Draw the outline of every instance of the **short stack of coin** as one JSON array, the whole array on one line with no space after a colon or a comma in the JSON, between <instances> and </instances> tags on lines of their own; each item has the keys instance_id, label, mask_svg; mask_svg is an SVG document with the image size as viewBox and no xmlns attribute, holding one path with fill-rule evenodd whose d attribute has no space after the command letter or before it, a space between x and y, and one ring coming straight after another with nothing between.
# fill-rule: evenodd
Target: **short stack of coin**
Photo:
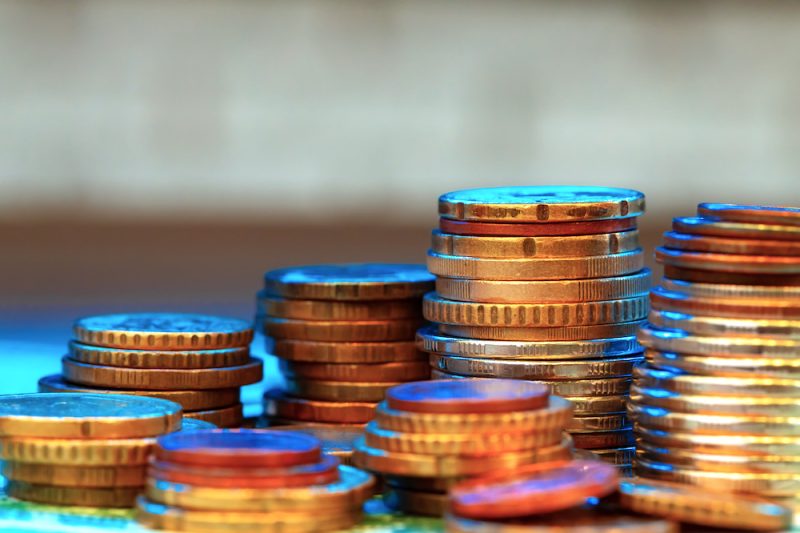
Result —
<instances>
[{"instance_id":1,"label":"short stack of coin","mask_svg":"<svg viewBox=\"0 0 800 533\"><path fill-rule=\"evenodd\" d=\"M360 522L363 504L372 494L375 479L365 472L348 466L340 466L337 458L321 453L321 443L311 436L288 431L250 430L212 430L170 435L158 439L149 471L146 494L137 501L137 519L149 527L174 531L210 531L309 532L338 531L348 528Z\"/></svg>"},{"instance_id":2,"label":"short stack of coin","mask_svg":"<svg viewBox=\"0 0 800 533\"><path fill-rule=\"evenodd\" d=\"M69 343L69 353L62 360L62 374L43 377L39 383L39 392L70 392L127 394L164 399L176 402L183 407L185 417L207 421L219 427L240 427L243 421L240 387L261 381L263 372L261 360L250 355L249 346L253 336L252 326L243 320L191 314L148 313L96 316L78 319L73 328L75 339Z\"/></svg>"},{"instance_id":3,"label":"short stack of coin","mask_svg":"<svg viewBox=\"0 0 800 533\"><path fill-rule=\"evenodd\" d=\"M800 296L800 209L701 203L698 217L676 218L655 256L665 266L665 279L652 292L652 308L648 326L642 328L638 339L646 348L647 364L637 369L630 408L637 432L637 471L640 476L791 501L800 497Z\"/></svg>"},{"instance_id":4,"label":"short stack of coin","mask_svg":"<svg viewBox=\"0 0 800 533\"><path fill-rule=\"evenodd\" d=\"M422 265L388 264L350 264L303 266L270 271L265 274L265 288L259 296L265 332L274 344L267 351L279 357L287 391L268 391L264 398L264 413L274 424L295 423L363 425L374 417L375 407L384 397L385 389L399 383L429 378L430 372L425 355L417 350L414 341L415 332L422 323L421 296L433 288L433 278Z\"/></svg>"},{"instance_id":5,"label":"short stack of coin","mask_svg":"<svg viewBox=\"0 0 800 533\"><path fill-rule=\"evenodd\" d=\"M386 486L384 500L390 508L411 514L442 516L447 504L446 494L450 486L468 477L487 473L499 469L569 458L573 452L571 440L564 430L572 415L572 407L568 401L550 394L547 386L522 380L482 379L455 379L409 383L390 388L385 399L378 407L375 420L367 425L364 438L356 442L354 461L356 465L382 475Z\"/></svg>"},{"instance_id":6,"label":"short stack of coin","mask_svg":"<svg viewBox=\"0 0 800 533\"><path fill-rule=\"evenodd\" d=\"M644 195L633 190L586 187L513 187L456 191L439 197L440 228L433 233L428 259L429 270L437 276L435 291L424 298L424 317L438 325L419 331L418 346L429 353L434 377L491 377L533 380L550 385L552 392L575 403L575 417L568 428L578 448L593 449L603 458L629 471L634 454L632 429L625 413L633 365L642 360L642 350L635 338L636 329L647 315L650 272L643 267L643 254L638 241L637 218L644 213Z\"/></svg>"},{"instance_id":7,"label":"short stack of coin","mask_svg":"<svg viewBox=\"0 0 800 533\"><path fill-rule=\"evenodd\" d=\"M145 485L147 459L154 442L154 437L181 429L181 407L175 403L159 399L107 394L28 394L0 396L0 457L3 461L3 476L9 479L5 490L10 497L54 505L72 505L106 507L132 507L136 497Z\"/></svg>"}]
</instances>

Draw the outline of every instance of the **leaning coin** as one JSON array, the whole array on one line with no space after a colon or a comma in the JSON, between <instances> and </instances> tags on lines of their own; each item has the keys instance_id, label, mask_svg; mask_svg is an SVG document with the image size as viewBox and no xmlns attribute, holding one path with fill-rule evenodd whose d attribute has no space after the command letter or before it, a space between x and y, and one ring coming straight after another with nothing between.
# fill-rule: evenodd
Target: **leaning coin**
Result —
<instances>
[{"instance_id":1,"label":"leaning coin","mask_svg":"<svg viewBox=\"0 0 800 533\"><path fill-rule=\"evenodd\" d=\"M694 395L678 393L655 387L635 386L631 390L631 398L634 403L681 412L687 412L697 414L747 416L791 416L800 417L800 398L763 396L758 397L738 396L715 396L707 393Z\"/></svg>"},{"instance_id":2,"label":"leaning coin","mask_svg":"<svg viewBox=\"0 0 800 533\"><path fill-rule=\"evenodd\" d=\"M559 380L592 379L630 376L634 365L643 361L643 357L637 354L631 357L608 358L604 359L575 361L532 361L483 359L435 354L430 354L430 365L434 368L450 373L474 377L491 377L509 379L544 380Z\"/></svg>"},{"instance_id":3,"label":"leaning coin","mask_svg":"<svg viewBox=\"0 0 800 533\"><path fill-rule=\"evenodd\" d=\"M800 274L800 258L793 256L742 255L734 254L685 251L658 247L656 251L656 262L680 268L719 272L732 272L740 274Z\"/></svg>"},{"instance_id":4,"label":"leaning coin","mask_svg":"<svg viewBox=\"0 0 800 533\"><path fill-rule=\"evenodd\" d=\"M723 254L782 256L800 256L800 242L784 240L745 239L737 238L716 237L697 235L691 235L675 232L666 232L663 237L665 248L684 251Z\"/></svg>"},{"instance_id":5,"label":"leaning coin","mask_svg":"<svg viewBox=\"0 0 800 533\"><path fill-rule=\"evenodd\" d=\"M42 464L5 461L2 467L2 474L7 479L39 485L48 485L68 487L102 488L125 487L141 487L145 484L146 476L146 469L144 465L122 465L89 467L59 464Z\"/></svg>"},{"instance_id":6,"label":"leaning coin","mask_svg":"<svg viewBox=\"0 0 800 533\"><path fill-rule=\"evenodd\" d=\"M751 223L747 222L736 222L716 220L711 218L693 217L678 217L673 220L673 230L682 233L696 235L704 235L724 237L787 240L800 240L800 227L787 225Z\"/></svg>"},{"instance_id":7,"label":"leaning coin","mask_svg":"<svg viewBox=\"0 0 800 533\"><path fill-rule=\"evenodd\" d=\"M795 207L779 206L749 205L717 203L700 203L697 210L700 216L729 221L749 222L759 224L800 225L800 209Z\"/></svg>"}]
</instances>

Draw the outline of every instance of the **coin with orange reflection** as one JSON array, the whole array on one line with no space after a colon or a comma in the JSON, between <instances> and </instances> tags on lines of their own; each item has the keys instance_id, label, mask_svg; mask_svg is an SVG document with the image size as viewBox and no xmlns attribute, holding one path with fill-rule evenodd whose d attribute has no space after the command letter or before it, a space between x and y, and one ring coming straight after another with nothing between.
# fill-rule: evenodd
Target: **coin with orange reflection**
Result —
<instances>
[{"instance_id":1,"label":"coin with orange reflection","mask_svg":"<svg viewBox=\"0 0 800 533\"><path fill-rule=\"evenodd\" d=\"M636 219L633 218L575 222L550 222L544 223L538 222L524 223L469 222L440 218L440 230L445 233L460 235L487 236L555 236L600 234L611 233L629 230L636 227Z\"/></svg>"},{"instance_id":2,"label":"coin with orange reflection","mask_svg":"<svg viewBox=\"0 0 800 533\"><path fill-rule=\"evenodd\" d=\"M452 379L448 380L422 381L397 385L386 392L386 401L390 408L405 411L429 413L451 413L456 414L479 413L493 413L539 409L548 405L550 391L546 385L524 380L496 379Z\"/></svg>"}]
</instances>

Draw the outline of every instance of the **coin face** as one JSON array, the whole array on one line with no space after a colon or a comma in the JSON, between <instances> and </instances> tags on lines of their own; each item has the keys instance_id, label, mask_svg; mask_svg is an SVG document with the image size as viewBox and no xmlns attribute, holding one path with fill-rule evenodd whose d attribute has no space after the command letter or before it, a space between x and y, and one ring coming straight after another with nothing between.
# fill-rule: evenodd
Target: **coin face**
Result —
<instances>
[{"instance_id":1,"label":"coin face","mask_svg":"<svg viewBox=\"0 0 800 533\"><path fill-rule=\"evenodd\" d=\"M714 203L700 203L698 207L698 215L705 217L715 218L730 221L762 223L767 224L800 225L800 208L784 206L769 206Z\"/></svg>"},{"instance_id":2,"label":"coin face","mask_svg":"<svg viewBox=\"0 0 800 533\"><path fill-rule=\"evenodd\" d=\"M538 409L548 405L549 389L544 385L528 381L495 379L454 379L449 380L423 381L397 385L386 392L387 403L390 408L405 411L439 413L483 413Z\"/></svg>"}]
</instances>

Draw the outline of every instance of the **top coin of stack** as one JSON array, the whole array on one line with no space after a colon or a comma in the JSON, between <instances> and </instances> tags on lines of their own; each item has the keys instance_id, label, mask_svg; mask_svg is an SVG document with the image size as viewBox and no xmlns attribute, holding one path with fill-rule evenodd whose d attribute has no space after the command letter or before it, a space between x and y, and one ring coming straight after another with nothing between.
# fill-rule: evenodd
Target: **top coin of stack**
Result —
<instances>
[{"instance_id":1,"label":"top coin of stack","mask_svg":"<svg viewBox=\"0 0 800 533\"><path fill-rule=\"evenodd\" d=\"M429 353L435 377L495 377L533 380L548 384L553 392L574 402L576 415L568 428L578 448L595 448L599 455L622 466L629 466L633 455L633 436L625 412L633 365L641 360L641 348L635 340L636 329L647 314L650 271L644 268L635 220L644 213L644 195L634 190L588 187L513 187L456 191L439 197L440 229L433 232L428 269L437 276L435 291L424 298L424 317L439 325L419 331L418 346Z\"/></svg>"},{"instance_id":2,"label":"top coin of stack","mask_svg":"<svg viewBox=\"0 0 800 533\"><path fill-rule=\"evenodd\" d=\"M265 288L259 299L266 334L275 340L271 352L278 357L287 383L287 393L268 391L265 395L265 413L274 423L295 422L330 424L364 424L373 418L376 404L383 399L385 390L398 383L428 378L430 373L425 356L415 348L414 335L421 322L421 296L433 288L433 278L422 265L388 264L351 264L295 267L271 271L265 274Z\"/></svg>"},{"instance_id":3,"label":"top coin of stack","mask_svg":"<svg viewBox=\"0 0 800 533\"><path fill-rule=\"evenodd\" d=\"M249 347L253 334L252 326L243 320L190 314L147 313L96 316L79 319L74 326L75 339L69 343L69 354L62 359L62 375L46 376L39 381L39 392L73 392L129 394L171 400L183 406L185 417L203 420L221 427L239 427L243 421L240 387L260 381L263 373L261 360L250 356Z\"/></svg>"},{"instance_id":4,"label":"top coin of stack","mask_svg":"<svg viewBox=\"0 0 800 533\"><path fill-rule=\"evenodd\" d=\"M700 204L697 217L675 218L672 231L664 234L664 246L656 251L657 260L665 265L665 279L653 291L649 325L641 329L639 340L646 348L647 364L637 369L630 410L636 424L638 444L637 469L642 476L724 490L797 501L800 491L800 378L798 367L800 348L800 209L722 204Z\"/></svg>"}]
</instances>

